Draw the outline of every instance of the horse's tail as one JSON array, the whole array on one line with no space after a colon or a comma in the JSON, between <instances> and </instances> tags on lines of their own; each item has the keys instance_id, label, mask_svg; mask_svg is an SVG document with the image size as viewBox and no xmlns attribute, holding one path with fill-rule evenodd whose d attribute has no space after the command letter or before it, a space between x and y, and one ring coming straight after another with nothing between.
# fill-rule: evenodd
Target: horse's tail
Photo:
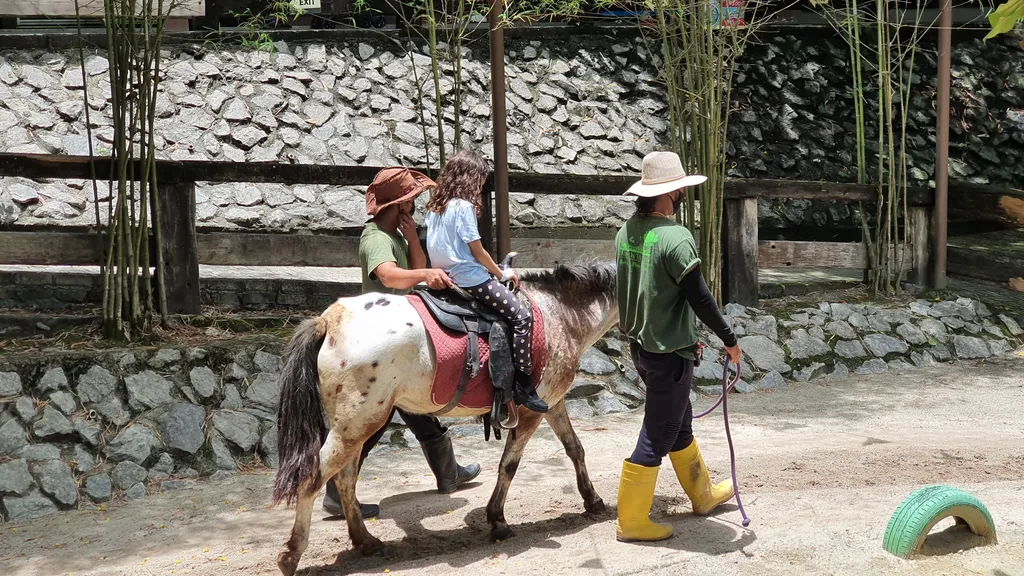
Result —
<instances>
[{"instance_id":1,"label":"horse's tail","mask_svg":"<svg viewBox=\"0 0 1024 576\"><path fill-rule=\"evenodd\" d=\"M274 484L273 501L275 505L284 499L289 506L297 497L300 489L305 482L319 473L319 453L328 433L323 403L321 398L318 368L318 354L326 336L327 323L321 316L303 322L296 330L283 355L282 383L277 417L279 464Z\"/></svg>"}]
</instances>

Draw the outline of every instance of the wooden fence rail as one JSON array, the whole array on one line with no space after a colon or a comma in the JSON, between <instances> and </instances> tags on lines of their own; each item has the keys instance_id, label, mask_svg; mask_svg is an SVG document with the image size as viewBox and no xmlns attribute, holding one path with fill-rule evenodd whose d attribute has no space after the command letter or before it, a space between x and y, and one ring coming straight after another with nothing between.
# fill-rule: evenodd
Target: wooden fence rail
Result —
<instances>
[{"instance_id":1,"label":"wooden fence rail","mask_svg":"<svg viewBox=\"0 0 1024 576\"><path fill-rule=\"evenodd\" d=\"M177 313L199 313L199 264L254 266L305 266L358 267L358 238L352 231L300 233L195 230L195 183L200 182L234 182L366 186L382 167L158 160L155 168L160 185L165 270L161 271L169 291L168 308ZM731 180L726 182L723 240L725 301L756 305L758 297L758 268L868 268L867 248L859 242L758 241L757 200L798 198L844 202L873 202L878 190L870 185L771 180ZM70 265L98 263L104 244L96 232L81 229L43 232L10 227L0 231L0 264ZM573 237L565 237L565 230L517 228L510 237L512 249L520 252L519 267L545 267L580 256L613 257L612 229L569 228ZM22 177L36 180L109 178L115 163L108 158L0 153L0 177ZM637 179L633 176L586 176L510 173L510 191L544 195L619 196ZM908 193L912 266L919 281L928 271L931 189L913 189ZM494 226L488 193L480 228L486 246L493 247Z\"/></svg>"}]
</instances>

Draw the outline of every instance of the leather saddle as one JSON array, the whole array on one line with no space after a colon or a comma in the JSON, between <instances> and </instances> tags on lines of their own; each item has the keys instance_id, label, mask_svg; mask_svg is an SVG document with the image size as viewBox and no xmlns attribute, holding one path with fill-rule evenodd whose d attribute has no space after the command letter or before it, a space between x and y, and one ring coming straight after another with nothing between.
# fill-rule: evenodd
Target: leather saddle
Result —
<instances>
[{"instance_id":1,"label":"leather saddle","mask_svg":"<svg viewBox=\"0 0 1024 576\"><path fill-rule=\"evenodd\" d=\"M489 438L489 434L492 424L496 439L501 439L500 429L512 430L518 425L518 414L513 400L514 368L512 356L512 331L506 320L491 308L475 299L460 287L444 290L416 289L412 292L420 297L431 314L439 324L455 332L468 334L465 360L455 393L445 406L431 415L438 416L445 414L456 407L465 393L470 381L479 374L481 365L479 339L486 336L490 352L488 369L491 381L495 389L491 412L485 418L485 438ZM532 313L532 306L525 294L518 290L515 297Z\"/></svg>"}]
</instances>

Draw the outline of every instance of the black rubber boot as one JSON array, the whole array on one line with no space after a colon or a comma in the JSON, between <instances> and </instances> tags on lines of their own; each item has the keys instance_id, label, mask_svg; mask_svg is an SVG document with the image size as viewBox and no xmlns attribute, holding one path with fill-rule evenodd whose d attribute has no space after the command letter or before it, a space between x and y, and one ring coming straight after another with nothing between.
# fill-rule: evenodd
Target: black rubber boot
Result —
<instances>
[{"instance_id":1,"label":"black rubber boot","mask_svg":"<svg viewBox=\"0 0 1024 576\"><path fill-rule=\"evenodd\" d=\"M549 408L545 401L537 395L536 388L532 381L532 376L517 370L515 373L515 378L514 399L515 403L521 405L534 412L540 413L544 413L548 412Z\"/></svg>"},{"instance_id":2,"label":"black rubber boot","mask_svg":"<svg viewBox=\"0 0 1024 576\"><path fill-rule=\"evenodd\" d=\"M330 516L343 518L345 517L343 508L340 503L340 499L334 481L330 479L326 486L326 493L322 507ZM361 516L365 519L371 518L379 516L379 506L375 504L367 504L359 503Z\"/></svg>"},{"instance_id":3,"label":"black rubber boot","mask_svg":"<svg viewBox=\"0 0 1024 576\"><path fill-rule=\"evenodd\" d=\"M481 470L479 465L475 463L464 467L459 465L456 460L451 439L450 432L446 431L443 435L435 439L419 444L436 479L438 492L442 494L448 494L456 491L459 486L472 480L478 476Z\"/></svg>"}]
</instances>

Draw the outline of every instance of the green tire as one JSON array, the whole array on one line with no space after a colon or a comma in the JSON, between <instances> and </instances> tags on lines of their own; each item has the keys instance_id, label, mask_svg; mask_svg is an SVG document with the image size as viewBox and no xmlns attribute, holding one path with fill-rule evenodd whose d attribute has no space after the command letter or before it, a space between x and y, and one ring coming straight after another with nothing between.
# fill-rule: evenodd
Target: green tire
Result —
<instances>
[{"instance_id":1,"label":"green tire","mask_svg":"<svg viewBox=\"0 0 1024 576\"><path fill-rule=\"evenodd\" d=\"M906 559L916 554L935 524L948 517L955 517L957 524L966 524L973 533L986 539L990 543L996 543L996 530L990 514L984 505L973 495L953 487L938 485L922 487L909 495L896 509L890 519L884 537L883 546L886 551L898 557Z\"/></svg>"}]
</instances>

